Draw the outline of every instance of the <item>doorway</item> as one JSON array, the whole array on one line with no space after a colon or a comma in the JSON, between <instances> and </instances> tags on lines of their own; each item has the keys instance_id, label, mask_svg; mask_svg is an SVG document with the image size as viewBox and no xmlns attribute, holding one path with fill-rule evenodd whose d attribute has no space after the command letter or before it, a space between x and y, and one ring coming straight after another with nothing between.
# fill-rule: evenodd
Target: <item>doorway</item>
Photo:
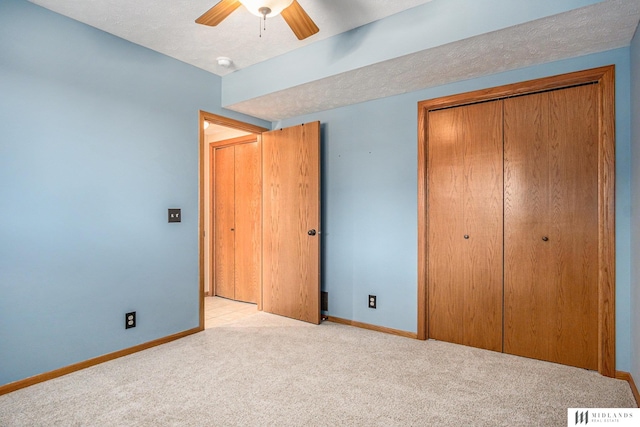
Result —
<instances>
[{"instance_id":1,"label":"doorway","mask_svg":"<svg viewBox=\"0 0 640 427\"><path fill-rule=\"evenodd\" d=\"M261 234L257 244L261 246L259 287L260 291L257 300L257 309L266 312L316 324L321 322L320 306L320 121L310 122L271 131L264 128L200 111L199 204L199 270L200 292L200 328L204 330L204 308L205 289L211 292L210 284L205 279L211 277L211 238L216 239L211 219L212 212L211 205L207 205L213 191L207 178L207 159L211 164L211 158L207 153L207 145L204 130L205 122L245 132L256 138L259 147L261 175ZM234 137L231 142L245 143L246 136Z\"/></svg>"},{"instance_id":2,"label":"doorway","mask_svg":"<svg viewBox=\"0 0 640 427\"><path fill-rule=\"evenodd\" d=\"M199 118L199 245L199 267L200 297L199 317L201 330L205 328L206 316L212 317L224 308L235 307L235 304L226 304L222 301L214 301L215 294L213 269L214 235L214 228L212 199L213 195L212 169L212 151L214 146L224 145L224 141L231 141L253 136L255 139L268 129L203 111L200 111ZM261 298L257 299L257 310L261 309ZM206 307L205 298L209 298Z\"/></svg>"}]
</instances>

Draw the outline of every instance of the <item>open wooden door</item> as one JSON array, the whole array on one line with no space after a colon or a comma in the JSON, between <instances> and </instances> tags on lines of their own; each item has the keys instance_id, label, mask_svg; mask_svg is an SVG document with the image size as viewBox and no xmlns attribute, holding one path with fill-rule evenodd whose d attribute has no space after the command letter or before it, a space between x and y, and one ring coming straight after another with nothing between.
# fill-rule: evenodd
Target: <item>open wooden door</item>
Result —
<instances>
[{"instance_id":1,"label":"open wooden door","mask_svg":"<svg viewBox=\"0 0 640 427\"><path fill-rule=\"evenodd\" d=\"M320 122L314 122L262 133L263 170L263 310L272 313L316 324L320 323L320 133Z\"/></svg>"}]
</instances>

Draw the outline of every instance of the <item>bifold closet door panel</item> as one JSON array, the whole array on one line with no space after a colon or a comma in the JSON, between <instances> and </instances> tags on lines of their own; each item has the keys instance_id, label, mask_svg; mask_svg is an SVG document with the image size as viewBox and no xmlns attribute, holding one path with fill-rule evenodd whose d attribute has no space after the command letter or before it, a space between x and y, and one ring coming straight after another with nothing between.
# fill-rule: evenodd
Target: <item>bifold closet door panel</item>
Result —
<instances>
[{"instance_id":1,"label":"bifold closet door panel","mask_svg":"<svg viewBox=\"0 0 640 427\"><path fill-rule=\"evenodd\" d=\"M502 101L494 101L466 107L468 116L470 133L465 139L464 170L464 222L465 232L463 236L465 244L464 259L465 267L465 310L464 317L465 339L464 344L502 352L503 300L503 138Z\"/></svg>"},{"instance_id":2,"label":"bifold closet door panel","mask_svg":"<svg viewBox=\"0 0 640 427\"><path fill-rule=\"evenodd\" d=\"M214 232L214 277L215 295L231 299L235 299L235 189L235 153L234 146L215 149L214 155L215 180L214 189L214 213L215 217Z\"/></svg>"},{"instance_id":3,"label":"bifold closet door panel","mask_svg":"<svg viewBox=\"0 0 640 427\"><path fill-rule=\"evenodd\" d=\"M556 283L549 282L547 271L554 262L549 243L541 239L550 233L549 176L548 166L549 154L549 105L547 92L506 100L505 105L505 296L505 352L540 359L548 359L549 347L546 340L552 327L551 317L555 309L555 303L550 307L548 293L555 293Z\"/></svg>"},{"instance_id":4,"label":"bifold closet door panel","mask_svg":"<svg viewBox=\"0 0 640 427\"><path fill-rule=\"evenodd\" d=\"M257 303L260 285L261 267L260 259L261 255L261 155L259 146L257 141L252 143L240 144L235 146L235 284L235 300Z\"/></svg>"},{"instance_id":5,"label":"bifold closet door panel","mask_svg":"<svg viewBox=\"0 0 640 427\"><path fill-rule=\"evenodd\" d=\"M597 86L585 85L505 100L505 239L504 352L595 370L598 366L597 348L598 344L598 151Z\"/></svg>"},{"instance_id":6,"label":"bifold closet door panel","mask_svg":"<svg viewBox=\"0 0 640 427\"><path fill-rule=\"evenodd\" d=\"M464 144L460 141L463 137L461 129L461 110L455 108L428 113L427 213L428 253L428 338L462 344L464 340L462 323L464 310L464 273L462 264L464 247L463 188L464 190L463 162Z\"/></svg>"},{"instance_id":7,"label":"bifold closet door panel","mask_svg":"<svg viewBox=\"0 0 640 427\"><path fill-rule=\"evenodd\" d=\"M435 339L499 351L502 351L502 246L503 232L502 101L489 102L429 112L428 123L427 205L429 337Z\"/></svg>"}]
</instances>

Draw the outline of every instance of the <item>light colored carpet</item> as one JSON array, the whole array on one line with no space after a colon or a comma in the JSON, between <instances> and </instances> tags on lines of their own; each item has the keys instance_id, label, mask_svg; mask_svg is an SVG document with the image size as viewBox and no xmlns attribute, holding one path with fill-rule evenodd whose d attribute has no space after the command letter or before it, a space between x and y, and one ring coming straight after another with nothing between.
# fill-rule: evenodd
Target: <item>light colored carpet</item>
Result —
<instances>
[{"instance_id":1,"label":"light colored carpet","mask_svg":"<svg viewBox=\"0 0 640 427\"><path fill-rule=\"evenodd\" d=\"M0 397L0 426L362 426L566 426L566 407L636 407L627 382L603 377L594 372L436 341L419 341L327 322L316 326L264 313L257 313L227 326L210 329L195 335L5 395Z\"/></svg>"}]
</instances>

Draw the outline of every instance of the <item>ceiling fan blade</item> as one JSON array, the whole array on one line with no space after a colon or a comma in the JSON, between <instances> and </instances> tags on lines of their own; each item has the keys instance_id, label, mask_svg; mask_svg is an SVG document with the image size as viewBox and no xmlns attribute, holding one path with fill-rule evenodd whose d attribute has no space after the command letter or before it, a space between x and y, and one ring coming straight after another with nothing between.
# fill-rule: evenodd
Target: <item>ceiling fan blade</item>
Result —
<instances>
[{"instance_id":1,"label":"ceiling fan blade","mask_svg":"<svg viewBox=\"0 0 640 427\"><path fill-rule=\"evenodd\" d=\"M300 5L297 0L293 0L292 4L286 8L280 13L300 41L319 32L319 29Z\"/></svg>"},{"instance_id":2,"label":"ceiling fan blade","mask_svg":"<svg viewBox=\"0 0 640 427\"><path fill-rule=\"evenodd\" d=\"M221 22L227 17L241 5L240 1L236 0L222 0L201 16L195 21L196 23L211 26L216 26Z\"/></svg>"}]
</instances>

